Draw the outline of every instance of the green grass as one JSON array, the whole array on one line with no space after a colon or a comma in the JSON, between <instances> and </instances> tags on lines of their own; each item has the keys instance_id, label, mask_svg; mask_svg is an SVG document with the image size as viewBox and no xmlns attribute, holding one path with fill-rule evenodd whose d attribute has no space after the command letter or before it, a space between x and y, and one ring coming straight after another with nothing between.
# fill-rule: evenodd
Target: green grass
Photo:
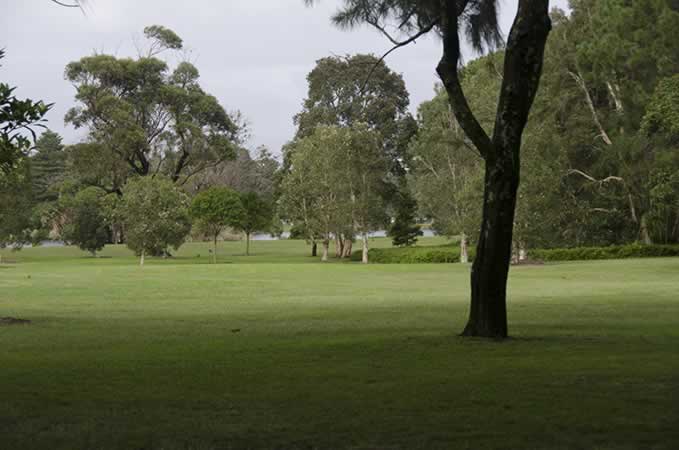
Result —
<instances>
[{"instance_id":1,"label":"green grass","mask_svg":"<svg viewBox=\"0 0 679 450\"><path fill-rule=\"evenodd\" d=\"M32 325L0 327L0 449L216 449L221 448L334 449L679 449L679 258L553 264L512 268L510 287L510 340L502 343L458 338L467 315L469 267L462 265L406 265L314 264L302 242L255 242L253 258L239 256L241 243L227 243L222 250L224 264L210 265L203 244L186 245L173 260L154 260L142 269L125 249L113 246L103 253L111 258L88 258L74 249L30 249L2 255L17 262L0 268L0 315L32 319Z\"/></svg>"}]
</instances>

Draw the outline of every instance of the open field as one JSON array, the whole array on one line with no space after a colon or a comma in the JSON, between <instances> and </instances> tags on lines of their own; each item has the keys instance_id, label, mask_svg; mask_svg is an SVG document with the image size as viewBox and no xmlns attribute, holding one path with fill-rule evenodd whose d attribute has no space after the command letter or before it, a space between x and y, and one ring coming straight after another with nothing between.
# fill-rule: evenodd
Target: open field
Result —
<instances>
[{"instance_id":1,"label":"open field","mask_svg":"<svg viewBox=\"0 0 679 450\"><path fill-rule=\"evenodd\" d=\"M222 250L222 264L209 265L206 244L185 245L175 259L152 260L142 269L125 248L110 247L96 260L71 248L29 249L3 255L17 263L0 266L0 315L32 319L32 325L0 326L0 449L203 449L234 448L317 449L679 449L679 258L568 263L512 268L510 285L510 341L500 343L458 338L467 314L469 266L459 265L405 265L315 264L303 242L254 242L252 258L241 257L243 243L227 243ZM387 240L375 240L374 245L389 245Z\"/></svg>"}]
</instances>

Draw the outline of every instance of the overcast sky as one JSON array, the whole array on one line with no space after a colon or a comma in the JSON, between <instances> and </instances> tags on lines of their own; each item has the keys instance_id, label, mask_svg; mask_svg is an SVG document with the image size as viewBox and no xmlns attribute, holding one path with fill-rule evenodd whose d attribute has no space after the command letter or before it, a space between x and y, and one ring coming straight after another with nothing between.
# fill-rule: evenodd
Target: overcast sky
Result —
<instances>
[{"instance_id":1,"label":"overcast sky","mask_svg":"<svg viewBox=\"0 0 679 450\"><path fill-rule=\"evenodd\" d=\"M0 0L0 48L5 48L7 54L0 69L0 80L19 87L16 95L56 103L48 118L50 127L64 136L66 143L74 143L83 138L83 132L64 125L62 116L73 104L74 88L63 78L65 64L97 51L123 56L135 56L134 39L139 40L144 26L155 24L166 26L178 33L188 48L192 49L191 61L200 69L202 88L217 97L227 110L241 110L251 125L250 149L264 144L277 154L294 133L292 118L299 111L307 89L305 78L317 59L333 54L375 53L380 55L389 48L388 42L379 34L367 28L351 31L337 30L328 19L341 2L337 0L322 0L313 8L305 8L303 0L89 0L86 16L76 9L60 7L48 0ZM420 39L416 44L399 50L386 61L388 65L403 76L411 96L411 110L415 111L419 103L432 97L436 78L434 70L441 53L440 44L433 36ZM517 0L501 0L501 24L506 34L517 8ZM567 0L552 0L551 5L565 8ZM176 57L167 54L168 63L174 64Z\"/></svg>"}]
</instances>

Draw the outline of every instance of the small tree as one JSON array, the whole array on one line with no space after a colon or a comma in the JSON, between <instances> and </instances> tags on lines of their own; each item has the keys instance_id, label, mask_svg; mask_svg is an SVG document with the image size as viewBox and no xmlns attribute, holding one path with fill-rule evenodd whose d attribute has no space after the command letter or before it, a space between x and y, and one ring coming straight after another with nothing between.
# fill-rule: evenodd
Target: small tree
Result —
<instances>
[{"instance_id":1,"label":"small tree","mask_svg":"<svg viewBox=\"0 0 679 450\"><path fill-rule=\"evenodd\" d=\"M246 234L246 255L249 256L250 239L252 232L263 231L268 231L271 225L273 216L273 210L270 204L255 193L250 192L241 194L240 198L244 212L240 220L235 224L235 228Z\"/></svg>"},{"instance_id":2,"label":"small tree","mask_svg":"<svg viewBox=\"0 0 679 450\"><path fill-rule=\"evenodd\" d=\"M192 218L195 219L200 230L211 237L213 241L213 263L217 263L217 239L226 227L236 227L243 220L245 213L239 194L231 189L223 187L213 187L198 194L193 200L190 211Z\"/></svg>"},{"instance_id":3,"label":"small tree","mask_svg":"<svg viewBox=\"0 0 679 450\"><path fill-rule=\"evenodd\" d=\"M145 254L157 255L162 253L169 247L178 248L184 241L190 230L190 223L188 211L188 197L174 186L170 179L159 177L138 177L127 182L123 189L123 196L117 211L124 225L127 246L140 256L140 265L144 264Z\"/></svg>"},{"instance_id":4,"label":"small tree","mask_svg":"<svg viewBox=\"0 0 679 450\"><path fill-rule=\"evenodd\" d=\"M109 239L109 230L103 203L103 199L106 194L100 189L92 187L93 188L87 188L77 193L70 206L71 212L71 223L66 226L64 236L67 241L77 245L80 249L91 252L92 256L96 256L96 252L102 250Z\"/></svg>"},{"instance_id":5,"label":"small tree","mask_svg":"<svg viewBox=\"0 0 679 450\"><path fill-rule=\"evenodd\" d=\"M395 219L388 230L388 236L392 238L393 245L398 247L411 246L417 242L418 237L422 236L423 232L416 223L417 202L405 186L399 193L397 198Z\"/></svg>"}]
</instances>

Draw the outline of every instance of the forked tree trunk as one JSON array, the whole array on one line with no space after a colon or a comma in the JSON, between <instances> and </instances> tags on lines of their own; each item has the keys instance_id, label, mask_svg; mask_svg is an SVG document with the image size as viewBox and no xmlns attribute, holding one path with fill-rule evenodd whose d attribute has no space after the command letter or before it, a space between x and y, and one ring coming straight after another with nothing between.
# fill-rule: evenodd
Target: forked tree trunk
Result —
<instances>
[{"instance_id":1,"label":"forked tree trunk","mask_svg":"<svg viewBox=\"0 0 679 450\"><path fill-rule=\"evenodd\" d=\"M362 236L362 263L364 264L368 264L369 262L369 252L368 237L367 233L363 233Z\"/></svg>"},{"instance_id":2,"label":"forked tree trunk","mask_svg":"<svg viewBox=\"0 0 679 450\"><path fill-rule=\"evenodd\" d=\"M348 239L345 239L343 254L343 258L350 258L352 253L353 247L353 242L347 238Z\"/></svg>"},{"instance_id":3,"label":"forked tree trunk","mask_svg":"<svg viewBox=\"0 0 679 450\"><path fill-rule=\"evenodd\" d=\"M468 254L468 240L467 236L464 232L461 234L460 247L460 262L464 264L468 263L469 259Z\"/></svg>"},{"instance_id":4,"label":"forked tree trunk","mask_svg":"<svg viewBox=\"0 0 679 450\"><path fill-rule=\"evenodd\" d=\"M323 251L321 260L322 262L326 262L328 261L329 245L329 240L325 239L327 240L324 240L322 245L323 247Z\"/></svg>"},{"instance_id":5,"label":"forked tree trunk","mask_svg":"<svg viewBox=\"0 0 679 450\"><path fill-rule=\"evenodd\" d=\"M510 263L517 188L519 184L521 138L540 80L545 45L551 26L548 10L549 0L519 0L518 11L506 44L503 79L492 140L485 132L471 110L462 90L458 74L460 55L460 46L458 25L459 13L456 8L456 2L442 2L444 13L440 19L444 49L443 57L437 69L446 89L451 107L458 122L485 160L484 197L481 230L471 276L471 303L469 320L462 334L468 336L503 338L508 336L506 301L506 286Z\"/></svg>"}]
</instances>

